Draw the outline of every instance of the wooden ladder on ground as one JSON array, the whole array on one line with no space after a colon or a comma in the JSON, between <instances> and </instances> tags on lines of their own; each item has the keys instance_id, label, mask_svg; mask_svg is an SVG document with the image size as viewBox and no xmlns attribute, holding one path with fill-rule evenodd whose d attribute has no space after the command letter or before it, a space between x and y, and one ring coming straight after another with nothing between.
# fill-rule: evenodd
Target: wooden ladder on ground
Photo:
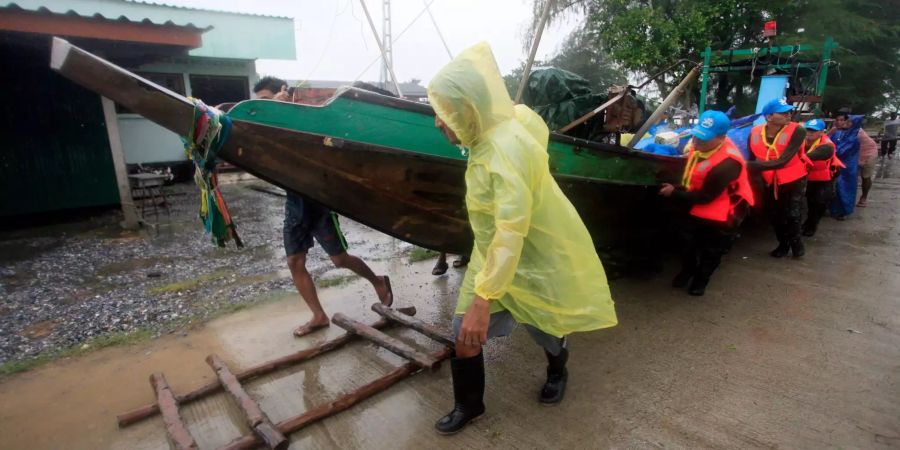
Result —
<instances>
[{"instance_id":1,"label":"wooden ladder on ground","mask_svg":"<svg viewBox=\"0 0 900 450\"><path fill-rule=\"evenodd\" d=\"M393 309L376 302L371 308L382 317L372 324L364 324L339 313L334 315L332 322L348 332L312 348L297 352L235 373L215 354L209 355L206 360L216 373L217 380L181 396L175 394L161 372L150 375L150 382L157 396L157 401L117 416L119 426L124 427L161 413L171 447L178 450L195 450L199 448L179 412L179 406L210 395L224 389L239 406L252 433L240 437L218 450L250 449L263 445L271 449L283 450L289 446L288 435L322 419L338 413L386 389L397 382L427 368L433 370L452 355L454 340L442 331L413 317L416 312L414 307ZM361 337L398 355L407 359L408 363L369 383L332 401L311 409L302 414L274 424L244 389L241 383L303 362L341 347L357 337ZM444 345L441 350L428 355L379 330L393 325L399 325L416 331Z\"/></svg>"}]
</instances>

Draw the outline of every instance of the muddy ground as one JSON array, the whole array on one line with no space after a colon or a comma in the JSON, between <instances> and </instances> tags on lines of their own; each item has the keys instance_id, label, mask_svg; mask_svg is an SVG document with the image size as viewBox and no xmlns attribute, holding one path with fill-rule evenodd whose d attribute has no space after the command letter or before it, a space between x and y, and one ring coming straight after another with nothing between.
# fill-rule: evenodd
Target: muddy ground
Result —
<instances>
[{"instance_id":1,"label":"muddy ground","mask_svg":"<svg viewBox=\"0 0 900 450\"><path fill-rule=\"evenodd\" d=\"M701 299L668 287L676 266L670 261L664 274L649 280L623 279L611 283L621 324L615 328L572 336L569 392L562 406L540 407L535 398L544 376L544 357L522 330L487 345L487 415L458 436L444 437L433 434L431 423L451 407L449 368L420 374L343 413L291 435L292 448L795 448L803 449L900 448L900 194L900 178L877 179L868 205L843 222L825 219L817 236L807 241L808 255L801 259L773 259L766 254L775 245L769 230L746 229ZM290 336L291 327L309 316L295 294L281 286L268 292L268 301L180 333L63 360L0 380L0 448L149 449L168 448L159 417L119 430L114 415L154 400L146 377L153 371L163 371L176 392L185 392L213 379L203 357L216 352L237 369L309 347L341 333L336 327L301 340ZM296 415L380 376L402 361L366 343L354 343L332 354L249 383L248 388L275 422ZM391 257L404 249L396 241L360 227L350 229L351 248L370 246L382 249L371 254L375 271L391 274L398 305L414 304L423 320L447 325L462 272L452 270L442 278L429 275L432 260L409 264L406 258ZM182 415L202 448L216 448L247 431L233 405L221 394L182 407ZM376 318L367 308L375 298L370 286L360 280L321 291L328 312L341 312L367 322ZM280 270L278 217L267 225L272 241L266 271ZM389 332L430 350L437 346L406 330Z\"/></svg>"}]
</instances>

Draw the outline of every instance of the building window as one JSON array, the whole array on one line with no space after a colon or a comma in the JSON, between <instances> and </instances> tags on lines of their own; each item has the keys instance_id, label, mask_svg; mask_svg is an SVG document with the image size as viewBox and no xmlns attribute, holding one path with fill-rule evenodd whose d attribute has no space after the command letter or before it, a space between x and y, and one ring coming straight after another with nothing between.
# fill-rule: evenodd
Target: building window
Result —
<instances>
[{"instance_id":1,"label":"building window","mask_svg":"<svg viewBox=\"0 0 900 450\"><path fill-rule=\"evenodd\" d=\"M215 106L223 103L236 102L249 99L249 82L247 77L206 75L193 75L189 75L192 97L200 99L206 104Z\"/></svg>"},{"instance_id":2,"label":"building window","mask_svg":"<svg viewBox=\"0 0 900 450\"><path fill-rule=\"evenodd\" d=\"M166 73L144 72L135 72L140 76L154 83L170 90L183 96L186 94L183 75L178 73ZM116 111L120 114L134 114L134 112L123 106L116 103Z\"/></svg>"}]
</instances>

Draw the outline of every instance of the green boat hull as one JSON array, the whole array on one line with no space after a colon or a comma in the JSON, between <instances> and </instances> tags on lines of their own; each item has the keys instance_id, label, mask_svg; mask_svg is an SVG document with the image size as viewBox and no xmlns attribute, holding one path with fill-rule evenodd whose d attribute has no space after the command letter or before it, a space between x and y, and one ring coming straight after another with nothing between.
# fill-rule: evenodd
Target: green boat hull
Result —
<instances>
[{"instance_id":1,"label":"green boat hull","mask_svg":"<svg viewBox=\"0 0 900 450\"><path fill-rule=\"evenodd\" d=\"M402 240L430 249L453 253L467 253L473 244L464 204L466 159L460 149L448 143L433 125L434 114L430 106L350 88L324 106L311 106L263 100L248 100L232 106L228 112L233 124L231 134L218 156L263 179L313 199L354 220ZM595 245L607 264L642 262L653 259L659 247L656 243L668 226L666 207L656 193L661 182L676 182L685 164L681 159L641 153L624 148L553 134L548 149L551 171L564 192L576 207L592 235ZM187 99L59 39L54 40L51 67L75 82L112 100L182 136L190 131L194 105Z\"/></svg>"}]
</instances>

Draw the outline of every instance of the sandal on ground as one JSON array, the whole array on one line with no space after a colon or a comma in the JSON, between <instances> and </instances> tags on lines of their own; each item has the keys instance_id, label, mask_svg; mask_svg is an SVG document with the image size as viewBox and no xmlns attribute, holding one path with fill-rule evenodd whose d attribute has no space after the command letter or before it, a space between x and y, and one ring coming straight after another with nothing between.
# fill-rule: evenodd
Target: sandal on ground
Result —
<instances>
[{"instance_id":1,"label":"sandal on ground","mask_svg":"<svg viewBox=\"0 0 900 450\"><path fill-rule=\"evenodd\" d=\"M442 275L446 273L448 269L448 265L446 261L438 261L435 265L431 273L436 276Z\"/></svg>"},{"instance_id":2,"label":"sandal on ground","mask_svg":"<svg viewBox=\"0 0 900 450\"><path fill-rule=\"evenodd\" d=\"M470 257L468 256L460 256L459 258L453 261L452 266L452 267L456 268L460 268L465 266L469 263Z\"/></svg>"}]
</instances>

